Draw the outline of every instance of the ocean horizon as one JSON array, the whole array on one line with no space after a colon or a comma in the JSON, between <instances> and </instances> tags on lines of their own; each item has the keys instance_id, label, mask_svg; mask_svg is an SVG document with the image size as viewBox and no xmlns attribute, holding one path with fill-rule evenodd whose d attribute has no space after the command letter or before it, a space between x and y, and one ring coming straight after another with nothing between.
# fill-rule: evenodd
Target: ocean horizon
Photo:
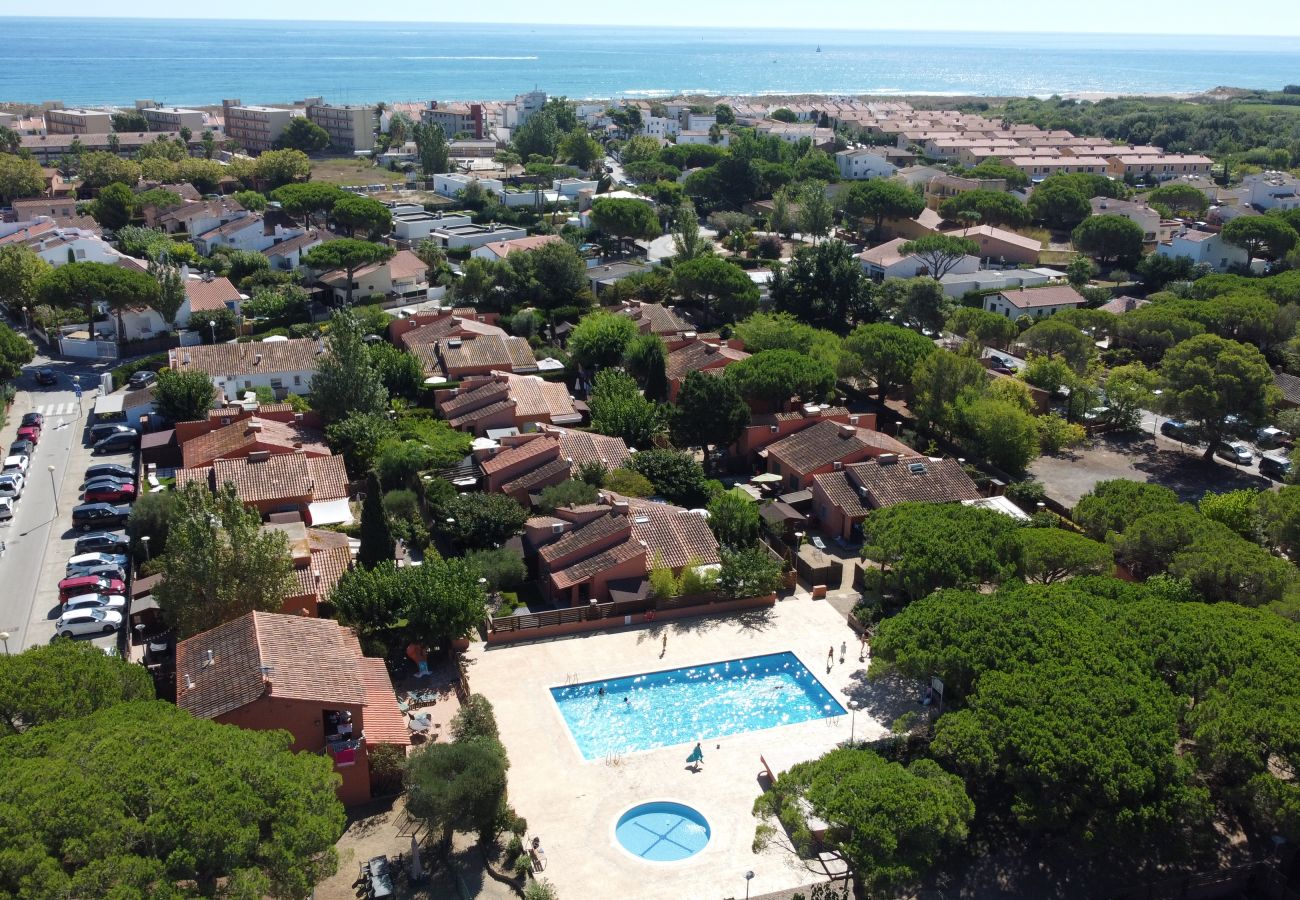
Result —
<instances>
[{"instance_id":1,"label":"ocean horizon","mask_svg":"<svg viewBox=\"0 0 1300 900\"><path fill-rule=\"evenodd\" d=\"M1300 80L1300 37L1113 34L614 27L559 25L179 19L173 20L0 17L0 101L31 103L60 99L67 105L128 105L145 98L171 105L214 105L229 97L248 103L288 102L319 95L332 102L505 99L535 88L574 99L642 99L688 94L751 96L798 94L1040 96L1059 94L1187 94L1222 86L1275 89Z\"/></svg>"}]
</instances>

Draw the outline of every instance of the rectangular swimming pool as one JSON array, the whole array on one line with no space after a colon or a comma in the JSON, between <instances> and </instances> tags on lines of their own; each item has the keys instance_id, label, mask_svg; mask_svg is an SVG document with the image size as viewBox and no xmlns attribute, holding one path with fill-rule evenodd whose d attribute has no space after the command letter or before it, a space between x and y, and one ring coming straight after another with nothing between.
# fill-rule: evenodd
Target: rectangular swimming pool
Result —
<instances>
[{"instance_id":1,"label":"rectangular swimming pool","mask_svg":"<svg viewBox=\"0 0 1300 900\"><path fill-rule=\"evenodd\" d=\"M791 651L553 688L551 693L584 759L599 759L609 754L634 752L705 740L845 714L845 709Z\"/></svg>"}]
</instances>

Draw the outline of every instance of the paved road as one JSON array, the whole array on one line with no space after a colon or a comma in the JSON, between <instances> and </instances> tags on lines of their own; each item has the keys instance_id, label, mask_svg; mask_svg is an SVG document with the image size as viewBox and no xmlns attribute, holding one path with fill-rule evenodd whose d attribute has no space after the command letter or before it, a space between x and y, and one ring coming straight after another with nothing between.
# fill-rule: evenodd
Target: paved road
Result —
<instances>
[{"instance_id":1,"label":"paved road","mask_svg":"<svg viewBox=\"0 0 1300 900\"><path fill-rule=\"evenodd\" d=\"M84 442L86 418L94 404L99 373L110 364L90 361L50 360L39 355L25 371L7 424L0 431L4 450L15 438L21 415L34 410L46 416L41 440L36 449L24 494L15 507L15 516L7 523L0 523L0 539L7 545L0 562L0 629L10 634L8 645L11 652L48 642L53 636L53 624L58 615L57 583L65 575L66 561L73 555L75 534L71 527L70 511L80 500L81 475L93 457ZM32 374L36 368L47 365L60 374L57 386L37 387ZM73 376L80 376L84 392L79 405L73 390ZM129 461L130 453L99 458L95 461ZM96 638L95 643L110 646L112 638Z\"/></svg>"}]
</instances>

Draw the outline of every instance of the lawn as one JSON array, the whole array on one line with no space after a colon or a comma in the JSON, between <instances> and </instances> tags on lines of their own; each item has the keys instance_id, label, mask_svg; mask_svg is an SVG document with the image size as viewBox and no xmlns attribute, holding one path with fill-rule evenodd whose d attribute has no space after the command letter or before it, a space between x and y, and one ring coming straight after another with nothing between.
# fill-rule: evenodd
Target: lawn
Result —
<instances>
[{"instance_id":1,"label":"lawn","mask_svg":"<svg viewBox=\"0 0 1300 900\"><path fill-rule=\"evenodd\" d=\"M404 175L375 166L370 160L347 157L335 157L324 159L313 159L311 180L330 183L340 186L364 185L381 183L394 184L404 183Z\"/></svg>"}]
</instances>

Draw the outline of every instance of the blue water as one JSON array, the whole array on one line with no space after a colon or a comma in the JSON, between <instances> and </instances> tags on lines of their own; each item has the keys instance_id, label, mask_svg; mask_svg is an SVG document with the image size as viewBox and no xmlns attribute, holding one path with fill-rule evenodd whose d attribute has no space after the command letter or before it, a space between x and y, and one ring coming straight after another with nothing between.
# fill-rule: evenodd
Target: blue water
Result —
<instances>
[{"instance_id":1,"label":"blue water","mask_svg":"<svg viewBox=\"0 0 1300 900\"><path fill-rule=\"evenodd\" d=\"M635 752L711 739L815 719L845 715L844 709L792 652L786 652L555 688L550 691L584 759L599 759L611 753Z\"/></svg>"},{"instance_id":2,"label":"blue water","mask_svg":"<svg viewBox=\"0 0 1300 900\"><path fill-rule=\"evenodd\" d=\"M505 99L534 88L573 98L653 97L688 92L753 95L762 93L1046 95L1071 92L1161 93L1202 91L1219 85L1277 88L1300 79L1300 37L1263 37L768 30L578 26L113 19L46 19L0 17L0 99L29 102L61 98L67 105L121 103L148 98L171 104L218 104L223 97L251 103L283 102L321 95L334 102Z\"/></svg>"},{"instance_id":3,"label":"blue water","mask_svg":"<svg viewBox=\"0 0 1300 900\"><path fill-rule=\"evenodd\" d=\"M621 845L631 853L646 860L661 862L677 861L694 855L706 846L711 836L711 829L705 817L692 807L669 801L656 801L638 805L627 811L619 820L616 827L616 837Z\"/></svg>"}]
</instances>

